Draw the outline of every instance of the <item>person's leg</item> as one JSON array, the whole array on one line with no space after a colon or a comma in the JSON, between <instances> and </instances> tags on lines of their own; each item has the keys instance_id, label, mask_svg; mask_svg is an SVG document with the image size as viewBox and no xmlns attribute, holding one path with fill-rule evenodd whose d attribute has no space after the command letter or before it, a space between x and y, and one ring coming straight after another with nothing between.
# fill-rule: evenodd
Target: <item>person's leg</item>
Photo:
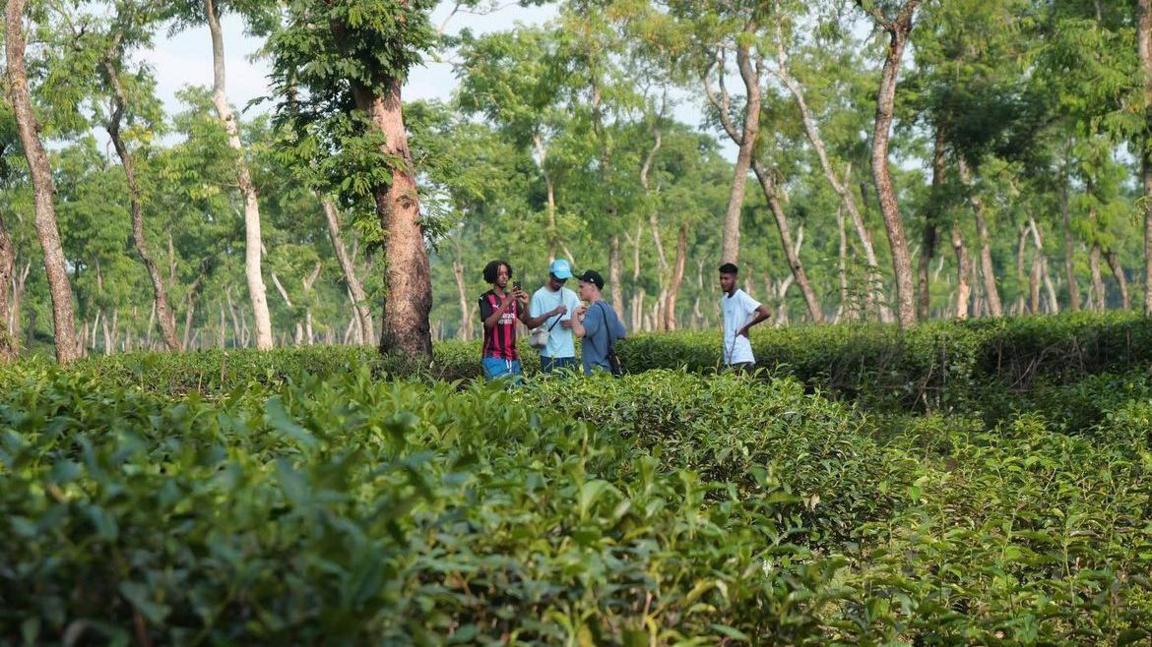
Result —
<instances>
[{"instance_id":1,"label":"person's leg","mask_svg":"<svg viewBox=\"0 0 1152 647\"><path fill-rule=\"evenodd\" d=\"M510 373L509 361L500 358L490 357L486 357L482 359L482 364L486 380L491 381L502 377Z\"/></svg>"},{"instance_id":2,"label":"person's leg","mask_svg":"<svg viewBox=\"0 0 1152 647\"><path fill-rule=\"evenodd\" d=\"M560 364L559 363L562 358L554 358L541 355L541 373L545 374L549 374L553 372L553 370L560 368Z\"/></svg>"}]
</instances>

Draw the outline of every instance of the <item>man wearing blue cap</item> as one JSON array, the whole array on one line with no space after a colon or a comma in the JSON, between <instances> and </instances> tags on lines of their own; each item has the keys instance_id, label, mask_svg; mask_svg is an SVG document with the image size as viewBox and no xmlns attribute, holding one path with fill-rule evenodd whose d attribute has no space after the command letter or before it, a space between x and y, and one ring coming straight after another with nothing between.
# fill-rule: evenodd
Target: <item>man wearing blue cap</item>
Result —
<instances>
[{"instance_id":1,"label":"man wearing blue cap","mask_svg":"<svg viewBox=\"0 0 1152 647\"><path fill-rule=\"evenodd\" d=\"M575 349L571 318L580 302L575 292L564 287L565 282L572 277L571 266L566 259L556 259L549 265L549 276L547 282L533 294L529 308L529 319L526 323L531 330L530 341L532 346L539 349L541 356L541 369L544 374L557 370L576 366Z\"/></svg>"}]
</instances>

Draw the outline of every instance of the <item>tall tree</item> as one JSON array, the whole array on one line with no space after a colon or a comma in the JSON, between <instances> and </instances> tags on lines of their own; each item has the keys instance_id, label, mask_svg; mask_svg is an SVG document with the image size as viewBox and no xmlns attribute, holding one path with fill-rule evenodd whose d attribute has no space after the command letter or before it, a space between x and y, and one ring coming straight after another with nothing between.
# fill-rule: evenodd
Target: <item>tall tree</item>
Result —
<instances>
[{"instance_id":1,"label":"tall tree","mask_svg":"<svg viewBox=\"0 0 1152 647\"><path fill-rule=\"evenodd\" d=\"M54 202L55 186L48 157L40 139L40 126L34 113L27 80L23 23L25 0L9 0L6 6L6 47L8 92L15 116L21 144L29 165L35 195L36 230L43 252L53 309L56 357L61 364L69 363L80 357L80 344L76 332L73 298L65 257L61 245Z\"/></svg>"},{"instance_id":2,"label":"tall tree","mask_svg":"<svg viewBox=\"0 0 1152 647\"><path fill-rule=\"evenodd\" d=\"M287 25L269 41L274 58L274 76L281 92L293 87L303 91L294 104L280 103L278 116L293 123L301 139L316 139L317 133L339 153L351 151L363 173L351 182L372 197L385 239L387 293L381 323L381 351L431 357L430 315L431 280L415 174L405 129L401 89L409 70L433 44L436 37L427 17L433 5L429 0L355 0L328 4L296 0L286 6Z\"/></svg>"},{"instance_id":3,"label":"tall tree","mask_svg":"<svg viewBox=\"0 0 1152 647\"><path fill-rule=\"evenodd\" d=\"M1152 0L1138 0L1137 39L1143 85L1144 129L1143 136L1140 142L1140 162L1141 184L1143 192L1145 281L1144 290L1144 314L1152 317Z\"/></svg>"},{"instance_id":4,"label":"tall tree","mask_svg":"<svg viewBox=\"0 0 1152 647\"><path fill-rule=\"evenodd\" d=\"M875 22L889 37L877 99L877 106L873 136L872 169L878 199L890 242L896 287L898 322L903 329L915 324L916 312L911 257L889 165L889 149L897 80L904 52L909 40L915 12L922 0L905 0L898 8L894 17L888 17L879 3L857 0L857 4L869 14Z\"/></svg>"}]
</instances>

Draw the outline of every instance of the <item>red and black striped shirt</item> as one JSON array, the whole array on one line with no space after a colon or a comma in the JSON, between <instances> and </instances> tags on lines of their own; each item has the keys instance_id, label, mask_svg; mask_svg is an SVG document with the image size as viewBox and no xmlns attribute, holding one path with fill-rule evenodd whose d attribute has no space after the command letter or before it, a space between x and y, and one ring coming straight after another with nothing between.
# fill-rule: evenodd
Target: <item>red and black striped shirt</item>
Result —
<instances>
[{"instance_id":1,"label":"red and black striped shirt","mask_svg":"<svg viewBox=\"0 0 1152 647\"><path fill-rule=\"evenodd\" d=\"M482 357L490 357L508 360L519 360L516 344L516 323L520 314L520 302L513 300L513 305L501 316L496 325L491 328L484 327ZM490 290L479 297L479 315L482 323L500 307L501 299L494 291Z\"/></svg>"}]
</instances>

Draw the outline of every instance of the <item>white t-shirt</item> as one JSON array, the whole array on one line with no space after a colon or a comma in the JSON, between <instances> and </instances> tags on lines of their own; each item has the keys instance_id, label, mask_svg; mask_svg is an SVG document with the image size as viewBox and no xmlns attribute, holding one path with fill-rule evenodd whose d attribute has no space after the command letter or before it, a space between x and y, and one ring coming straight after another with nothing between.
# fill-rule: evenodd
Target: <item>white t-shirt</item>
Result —
<instances>
[{"instance_id":1,"label":"white t-shirt","mask_svg":"<svg viewBox=\"0 0 1152 647\"><path fill-rule=\"evenodd\" d=\"M725 364L756 363L749 338L744 336L737 336L738 332L746 325L754 319L756 311L761 305L741 289L737 289L730 297L726 293L722 298L722 309L724 334L723 338L724 346L723 352Z\"/></svg>"},{"instance_id":2,"label":"white t-shirt","mask_svg":"<svg viewBox=\"0 0 1152 647\"><path fill-rule=\"evenodd\" d=\"M529 316L538 317L562 304L567 305L567 312L563 315L555 315L546 320L542 325L546 329L551 327L551 331L545 348L541 349L541 356L552 358L575 358L574 336L570 328L565 328L560 322L570 320L579 303L578 297L572 290L562 287L559 292L553 292L545 285L534 293L529 306Z\"/></svg>"}]
</instances>

